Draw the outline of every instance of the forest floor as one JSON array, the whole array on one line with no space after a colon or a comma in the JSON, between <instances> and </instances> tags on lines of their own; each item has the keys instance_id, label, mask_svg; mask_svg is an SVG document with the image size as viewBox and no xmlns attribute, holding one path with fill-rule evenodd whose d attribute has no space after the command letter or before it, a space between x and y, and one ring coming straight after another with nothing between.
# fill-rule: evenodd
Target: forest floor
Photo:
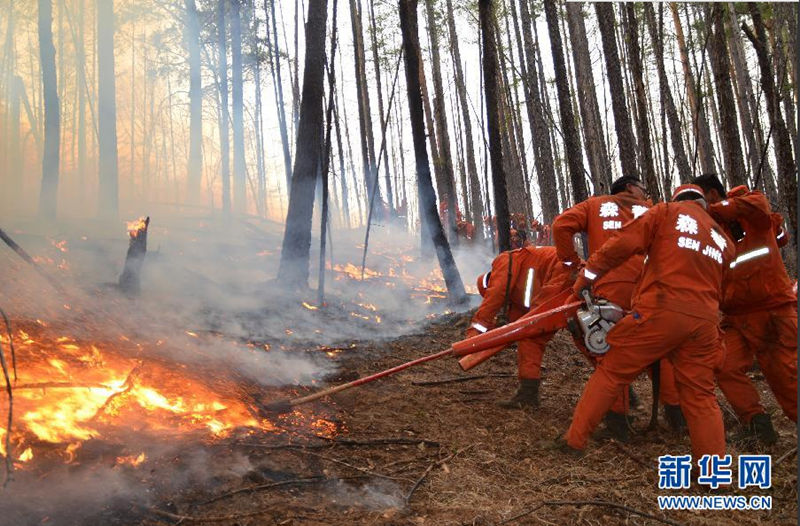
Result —
<instances>
[{"instance_id":1,"label":"forest floor","mask_svg":"<svg viewBox=\"0 0 800 526\"><path fill-rule=\"evenodd\" d=\"M550 449L549 444L566 429L579 394L591 370L563 332L549 344L545 357L541 406L537 411L503 410L495 402L510 396L515 388L515 352L507 351L466 374L450 359L433 362L333 396L327 402L299 410L332 413L337 430L324 438L296 436L283 441L269 436L227 445L247 456L253 468L244 475L217 481L215 487L191 487L153 506L141 526L180 523L322 525L371 524L493 525L506 524L680 524L715 525L796 524L797 511L796 434L792 423L782 417L760 373L753 377L776 421L781 438L774 447L758 451L773 455L772 489L764 490L719 489L718 494L760 494L773 496L773 511L659 512L655 496L669 492L657 488L657 456L689 452L689 437L672 435L663 425L656 432L644 432L649 419L650 383L645 376L633 385L642 403L632 412L636 416L632 441L624 445L610 440L593 442L580 460ZM451 315L414 334L388 342L359 342L339 359L340 370L331 384L366 375L444 348L461 337L469 315ZM746 452L734 443L739 426L727 405L724 409L730 455ZM577 501L601 501L608 504L574 505ZM685 493L703 495L709 492L694 487Z\"/></svg>"},{"instance_id":2,"label":"forest floor","mask_svg":"<svg viewBox=\"0 0 800 526\"><path fill-rule=\"evenodd\" d=\"M517 389L515 352L508 350L465 374L451 357L431 362L310 404L256 428L244 426L220 439L184 417L173 421L196 431L167 433L162 411L144 411L132 402L127 416L98 411L111 424L97 428L66 463L61 452L69 443L30 442L37 455L0 494L0 526L46 525L147 526L178 524L262 525L318 525L683 524L716 525L797 524L796 431L781 414L760 373L752 374L782 438L765 452L774 457L771 490L720 489L716 494L772 495L772 511L659 512L657 457L689 452L689 439L661 429L649 433L650 382L643 376L633 385L640 399L631 443L596 440L579 460L549 448L566 427L591 369L564 332L550 342L543 363L542 405L537 411L505 410L495 405ZM370 248L366 280L354 271L361 254L358 238L338 241L325 307L314 305L315 292L309 288L306 301L277 297L273 271L280 248L280 225L262 225L232 234L228 226L198 220L168 223L160 218L151 225L151 244L140 299L124 300L110 284L116 280L127 245L124 236L82 223L60 233L41 235L29 224L8 230L37 258L48 273L76 286L69 306L9 250L0 251L0 301L11 317L14 330L38 331L18 348L21 375L34 364L60 382L64 377L44 353L60 353L59 341L67 351L82 348L73 372L94 371L120 358L144 364L142 379L161 370L149 385L179 406L199 381L221 400L243 391L239 406L256 396L263 402L311 393L442 350L463 337L471 313L450 313L431 261L417 262L414 243L391 232ZM475 251L456 254L466 284L487 267L492 255ZM731 409L723 405L730 455L743 452L734 439L740 430ZM146 451L140 465L119 461ZM17 410L14 426L25 425L25 412ZM685 493L708 494L694 487ZM104 352L100 361L94 343Z\"/></svg>"}]
</instances>

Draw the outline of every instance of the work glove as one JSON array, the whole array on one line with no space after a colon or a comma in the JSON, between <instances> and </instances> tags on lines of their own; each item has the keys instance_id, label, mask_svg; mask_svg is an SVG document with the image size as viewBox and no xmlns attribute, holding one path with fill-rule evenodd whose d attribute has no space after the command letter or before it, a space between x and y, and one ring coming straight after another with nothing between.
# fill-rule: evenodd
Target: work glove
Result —
<instances>
[{"instance_id":1,"label":"work glove","mask_svg":"<svg viewBox=\"0 0 800 526\"><path fill-rule=\"evenodd\" d=\"M591 293L593 282L593 280L586 277L585 271L580 272L577 277L573 286L573 290L578 298L583 298L582 294L584 290L588 290Z\"/></svg>"}]
</instances>

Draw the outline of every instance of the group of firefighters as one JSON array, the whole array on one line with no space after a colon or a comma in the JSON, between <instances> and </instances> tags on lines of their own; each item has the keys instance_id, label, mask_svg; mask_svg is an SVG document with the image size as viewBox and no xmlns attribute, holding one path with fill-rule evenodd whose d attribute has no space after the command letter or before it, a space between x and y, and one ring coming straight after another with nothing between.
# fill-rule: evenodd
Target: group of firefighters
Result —
<instances>
[{"instance_id":1,"label":"group of firefighters","mask_svg":"<svg viewBox=\"0 0 800 526\"><path fill-rule=\"evenodd\" d=\"M491 271L478 278L478 290L484 298L467 331L467 338L492 330L506 317L509 322L528 315L560 295L574 302L570 289L580 298L603 298L627 312L607 333L608 352L593 354L577 336L574 343L595 367L578 402L568 431L556 441L557 448L579 455L602 420L608 434L621 441L628 440L631 384L643 371L659 371L659 397L668 425L676 431L687 426L694 456L725 454L725 436L722 415L714 390L718 386L738 416L748 436L770 446L779 438L748 374L755 359L786 417L797 421L797 298L779 252L789 239L780 214L773 212L764 194L740 185L727 192L716 175L706 174L678 187L669 201L651 205L645 188L638 178L624 175L612 184L609 195L591 197L565 211L552 222L553 246L529 246L502 253L493 260ZM538 407L543 352L554 331L517 342L519 387L514 397L500 404L509 408ZM582 240L583 259L576 249L576 239Z\"/></svg>"}]
</instances>

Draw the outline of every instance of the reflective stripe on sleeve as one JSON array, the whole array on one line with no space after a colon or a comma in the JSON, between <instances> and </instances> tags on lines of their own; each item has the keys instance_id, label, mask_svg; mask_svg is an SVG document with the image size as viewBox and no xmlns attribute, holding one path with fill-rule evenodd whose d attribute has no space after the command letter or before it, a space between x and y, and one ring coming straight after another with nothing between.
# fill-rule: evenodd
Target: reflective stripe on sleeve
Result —
<instances>
[{"instance_id":1,"label":"reflective stripe on sleeve","mask_svg":"<svg viewBox=\"0 0 800 526\"><path fill-rule=\"evenodd\" d=\"M762 247L745 253L739 256L730 264L730 268L735 268L739 264L758 257L765 255L769 253L769 247Z\"/></svg>"},{"instance_id":2,"label":"reflective stripe on sleeve","mask_svg":"<svg viewBox=\"0 0 800 526\"><path fill-rule=\"evenodd\" d=\"M483 275L483 277L482 284L484 289L488 288L488 283L490 275L491 272L488 272Z\"/></svg>"},{"instance_id":3,"label":"reflective stripe on sleeve","mask_svg":"<svg viewBox=\"0 0 800 526\"><path fill-rule=\"evenodd\" d=\"M525 291L524 304L525 308L530 308L531 297L534 280L534 268L528 268L527 278Z\"/></svg>"},{"instance_id":4,"label":"reflective stripe on sleeve","mask_svg":"<svg viewBox=\"0 0 800 526\"><path fill-rule=\"evenodd\" d=\"M597 275L597 274L593 272L588 269L584 269L584 274L587 279L592 280L596 279Z\"/></svg>"},{"instance_id":5,"label":"reflective stripe on sleeve","mask_svg":"<svg viewBox=\"0 0 800 526\"><path fill-rule=\"evenodd\" d=\"M783 229L782 229L776 238L778 240L782 239L785 235L785 233Z\"/></svg>"},{"instance_id":6,"label":"reflective stripe on sleeve","mask_svg":"<svg viewBox=\"0 0 800 526\"><path fill-rule=\"evenodd\" d=\"M482 333L483 333L487 332L488 328L479 323L475 322L476 323L472 323L472 327Z\"/></svg>"}]
</instances>

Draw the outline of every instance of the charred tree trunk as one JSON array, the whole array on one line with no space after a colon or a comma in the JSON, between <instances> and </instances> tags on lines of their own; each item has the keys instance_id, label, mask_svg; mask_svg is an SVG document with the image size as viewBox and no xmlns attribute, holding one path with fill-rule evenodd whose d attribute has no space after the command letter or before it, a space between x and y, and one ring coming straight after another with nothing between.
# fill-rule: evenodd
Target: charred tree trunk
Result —
<instances>
[{"instance_id":1,"label":"charred tree trunk","mask_svg":"<svg viewBox=\"0 0 800 526\"><path fill-rule=\"evenodd\" d=\"M583 125L583 131L594 188L596 194L609 192L612 181L612 172L607 149L603 132L603 125L597 100L583 12L581 3L567 2L566 6L568 18L568 23L575 67L579 103Z\"/></svg>"},{"instance_id":2,"label":"charred tree trunk","mask_svg":"<svg viewBox=\"0 0 800 526\"><path fill-rule=\"evenodd\" d=\"M642 156L641 169L645 184L651 197L655 201L661 201L661 193L655 169L647 113L647 103L643 78L643 70L639 40L638 22L635 17L634 4L630 3L621 4L626 32L628 53L633 79L637 116L637 132L639 145Z\"/></svg>"},{"instance_id":3,"label":"charred tree trunk","mask_svg":"<svg viewBox=\"0 0 800 526\"><path fill-rule=\"evenodd\" d=\"M547 125L545 121L545 112L540 94L539 79L534 43L531 30L531 18L527 0L519 0L522 30L527 68L527 74L523 78L523 86L526 97L526 106L533 144L535 165L540 193L543 219L546 224L550 224L559 212L553 153Z\"/></svg>"},{"instance_id":4,"label":"charred tree trunk","mask_svg":"<svg viewBox=\"0 0 800 526\"><path fill-rule=\"evenodd\" d=\"M746 184L745 171L735 105L730 75L730 65L726 42L724 24L724 5L716 5L712 7L706 6L706 20L712 24L712 30L709 40L711 63L716 88L719 114L721 127L720 131L726 175L728 183L731 187Z\"/></svg>"},{"instance_id":5,"label":"charred tree trunk","mask_svg":"<svg viewBox=\"0 0 800 526\"><path fill-rule=\"evenodd\" d=\"M321 166L323 147L323 109L326 23L327 17L327 0L309 0L307 21L305 31L306 51L301 106L297 137L295 163L277 281L289 288L300 289L307 288L308 284L312 218L316 184Z\"/></svg>"},{"instance_id":6,"label":"charred tree trunk","mask_svg":"<svg viewBox=\"0 0 800 526\"><path fill-rule=\"evenodd\" d=\"M185 37L188 49L189 67L190 130L190 139L188 165L188 202L193 203L199 202L202 173L202 96L201 73L200 40L200 24L195 0L185 0L186 17L185 24Z\"/></svg>"},{"instance_id":7,"label":"charred tree trunk","mask_svg":"<svg viewBox=\"0 0 800 526\"><path fill-rule=\"evenodd\" d=\"M555 74L562 130L565 144L565 155L567 162L572 193L576 203L585 200L588 196L585 182L580 138L576 129L572 107L558 18L558 8L554 0L544 0L544 5L551 45Z\"/></svg>"},{"instance_id":8,"label":"charred tree trunk","mask_svg":"<svg viewBox=\"0 0 800 526\"><path fill-rule=\"evenodd\" d=\"M49 219L55 219L57 212L57 201L59 177L60 151L60 110L56 75L55 54L52 30L52 5L51 0L38 0L38 27L41 69L42 69L42 86L45 110L45 132L44 149L42 163L42 180L39 203L39 214L43 217Z\"/></svg>"},{"instance_id":9,"label":"charred tree trunk","mask_svg":"<svg viewBox=\"0 0 800 526\"><path fill-rule=\"evenodd\" d=\"M127 252L123 271L118 280L118 285L124 294L130 297L139 295L141 283L141 270L147 251L147 237L150 218L141 218L130 227L129 232L129 247Z\"/></svg>"},{"instance_id":10,"label":"charred tree trunk","mask_svg":"<svg viewBox=\"0 0 800 526\"><path fill-rule=\"evenodd\" d=\"M245 153L244 141L243 88L242 45L240 0L232 0L230 3L231 7L230 20L231 27L232 113L233 148L233 207L236 212L243 213L247 210Z\"/></svg>"},{"instance_id":11,"label":"charred tree trunk","mask_svg":"<svg viewBox=\"0 0 800 526\"><path fill-rule=\"evenodd\" d=\"M98 77L99 173L99 185L98 208L100 216L116 218L118 213L118 163L116 117L114 48L113 44L114 32L114 24L113 1L97 2Z\"/></svg>"},{"instance_id":12,"label":"charred tree trunk","mask_svg":"<svg viewBox=\"0 0 800 526\"><path fill-rule=\"evenodd\" d=\"M631 125L630 112L625 100L625 91L620 64L619 54L615 37L615 25L614 4L608 3L594 3L600 31L612 103L614 119L618 140L618 147L623 175L630 175L639 176L636 161L636 145Z\"/></svg>"},{"instance_id":13,"label":"charred tree trunk","mask_svg":"<svg viewBox=\"0 0 800 526\"><path fill-rule=\"evenodd\" d=\"M503 149L501 116L502 107L501 100L502 94L498 64L495 31L495 5L493 0L479 0L479 16L481 28L481 36L483 52L483 73L487 120L486 125L489 141L495 209L497 228L498 250L502 252L510 249L510 222L505 170L503 159Z\"/></svg>"},{"instance_id":14,"label":"charred tree trunk","mask_svg":"<svg viewBox=\"0 0 800 526\"><path fill-rule=\"evenodd\" d=\"M228 0L218 0L217 11L218 51L219 84L220 102L220 120L219 125L220 147L220 175L222 182L222 207L224 215L229 215L231 210L230 179L230 151L229 128L228 97L228 80L227 45L225 7Z\"/></svg>"},{"instance_id":15,"label":"charred tree trunk","mask_svg":"<svg viewBox=\"0 0 800 526\"><path fill-rule=\"evenodd\" d=\"M402 34L409 110L420 195L423 201L422 210L426 217L426 222L434 243L438 260L447 286L450 302L461 303L466 300L465 290L436 210L436 202L432 183L425 139L425 130L419 71L422 67L418 33L417 12L417 0L400 0L399 6L400 22Z\"/></svg>"},{"instance_id":16,"label":"charred tree trunk","mask_svg":"<svg viewBox=\"0 0 800 526\"><path fill-rule=\"evenodd\" d=\"M454 18L452 0L447 0L447 18L450 46L454 68L456 89L462 118L464 134L466 166L468 174L471 200L470 207L472 223L475 227L476 239L483 239L482 218L484 208L481 193L473 142L472 124L467 100L464 76ZM464 203L465 208L468 203Z\"/></svg>"}]
</instances>

